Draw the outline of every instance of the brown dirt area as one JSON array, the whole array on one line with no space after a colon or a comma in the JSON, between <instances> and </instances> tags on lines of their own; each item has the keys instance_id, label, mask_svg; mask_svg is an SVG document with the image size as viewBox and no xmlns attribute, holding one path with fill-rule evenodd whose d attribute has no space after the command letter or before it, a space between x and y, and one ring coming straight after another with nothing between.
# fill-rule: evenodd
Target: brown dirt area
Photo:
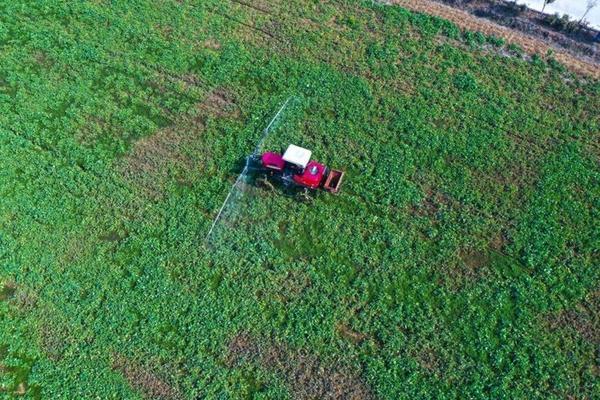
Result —
<instances>
[{"instance_id":1,"label":"brown dirt area","mask_svg":"<svg viewBox=\"0 0 600 400\"><path fill-rule=\"evenodd\" d=\"M129 153L119 161L118 169L125 178L134 183L147 194L149 198L158 199L162 197L164 186L171 177L173 171L187 171L201 167L200 160L193 159L192 155L195 148L202 154L201 144L206 118L239 118L240 112L233 93L223 88L217 88L207 94L204 100L198 104L190 114L181 116L175 121L173 125L160 130L150 136L142 138L134 143ZM194 79L190 78L185 81L193 85Z\"/></svg>"},{"instance_id":2,"label":"brown dirt area","mask_svg":"<svg viewBox=\"0 0 600 400\"><path fill-rule=\"evenodd\" d=\"M526 53L543 55L547 54L548 50L552 50L555 59L574 72L583 75L595 78L600 80L600 67L596 64L578 58L541 40L520 32L504 27L485 19L479 18L467 12L429 0L390 0L386 2L390 4L395 4L413 11L434 15L450 21L457 25L462 29L472 31L478 31L488 35L492 35L503 39L510 43L518 44Z\"/></svg>"},{"instance_id":3,"label":"brown dirt area","mask_svg":"<svg viewBox=\"0 0 600 400\"><path fill-rule=\"evenodd\" d=\"M336 330L339 335L349 341L355 344L359 344L367 339L367 335L353 330L347 325L340 323L336 324Z\"/></svg>"},{"instance_id":4,"label":"brown dirt area","mask_svg":"<svg viewBox=\"0 0 600 400\"><path fill-rule=\"evenodd\" d=\"M0 285L0 301L6 301L12 298L15 294L17 290L16 282L10 281L4 284Z\"/></svg>"},{"instance_id":5,"label":"brown dirt area","mask_svg":"<svg viewBox=\"0 0 600 400\"><path fill-rule=\"evenodd\" d=\"M69 336L65 329L49 324L44 324L40 329L39 334L41 347L50 360L55 361L59 361L63 359L65 350L68 344L67 339Z\"/></svg>"},{"instance_id":6,"label":"brown dirt area","mask_svg":"<svg viewBox=\"0 0 600 400\"><path fill-rule=\"evenodd\" d=\"M582 337L586 340L596 345L600 345L600 289L591 293L579 304L573 309L565 310L556 314L551 315L547 317L549 328L553 330L560 329L574 329Z\"/></svg>"},{"instance_id":7,"label":"brown dirt area","mask_svg":"<svg viewBox=\"0 0 600 400\"><path fill-rule=\"evenodd\" d=\"M360 377L356 374L339 367L325 365L313 355L303 351L294 351L280 344L269 342L263 344L248 334L242 333L235 336L229 344L228 349L227 364L232 367L243 362L257 363L260 367L273 371L282 376L287 384L294 399L331 399L366 400L374 398L372 393Z\"/></svg>"},{"instance_id":8,"label":"brown dirt area","mask_svg":"<svg viewBox=\"0 0 600 400\"><path fill-rule=\"evenodd\" d=\"M166 400L175 399L183 398L178 391L165 381L161 379L155 374L147 370L143 367L135 364L126 358L120 355L115 355L112 365L113 369L118 370L122 374L132 387L141 392L147 399L164 399Z\"/></svg>"},{"instance_id":9,"label":"brown dirt area","mask_svg":"<svg viewBox=\"0 0 600 400\"><path fill-rule=\"evenodd\" d=\"M211 93L209 93L204 101L198 105L198 110L207 112L209 114L219 117L239 118L240 114L240 111L237 107L235 97L233 93L223 88L213 90Z\"/></svg>"},{"instance_id":10,"label":"brown dirt area","mask_svg":"<svg viewBox=\"0 0 600 400\"><path fill-rule=\"evenodd\" d=\"M428 217L432 222L432 224L437 224L436 215L441 209L449 206L449 199L440 192L435 190L431 185L423 184L422 188L424 196L420 204L413 207L411 211L414 215L422 217Z\"/></svg>"},{"instance_id":11,"label":"brown dirt area","mask_svg":"<svg viewBox=\"0 0 600 400\"><path fill-rule=\"evenodd\" d=\"M458 288L468 282L473 282L488 277L491 271L490 269L493 258L492 257L494 253L504 255L503 251L509 241L503 232L499 233L492 235L487 244L483 246L474 248L463 248L459 250L457 254L459 262L450 270L450 275L454 281L455 288Z\"/></svg>"},{"instance_id":12,"label":"brown dirt area","mask_svg":"<svg viewBox=\"0 0 600 400\"><path fill-rule=\"evenodd\" d=\"M23 312L29 312L36 306L37 300L35 293L11 280L2 285L0 283L0 301L6 301L10 303L10 305L14 306L16 311Z\"/></svg>"},{"instance_id":13,"label":"brown dirt area","mask_svg":"<svg viewBox=\"0 0 600 400\"><path fill-rule=\"evenodd\" d=\"M206 39L203 43L203 47L214 50L219 50L221 47L221 43L217 40L213 38L208 38L210 39Z\"/></svg>"},{"instance_id":14,"label":"brown dirt area","mask_svg":"<svg viewBox=\"0 0 600 400\"><path fill-rule=\"evenodd\" d=\"M416 360L419 366L429 374L433 375L439 378L441 375L443 367L443 363L440 356L436 350L429 346L426 346L416 351L411 352L411 356Z\"/></svg>"},{"instance_id":15,"label":"brown dirt area","mask_svg":"<svg viewBox=\"0 0 600 400\"><path fill-rule=\"evenodd\" d=\"M125 178L134 182L146 191L151 198L160 198L162 193L162 187L166 178L169 167L176 166L183 168L187 166L191 167L191 161L183 154L182 149L191 138L186 137L181 131L172 128L168 128L158 132L151 136L141 139L135 143L131 152L122 161L120 169Z\"/></svg>"}]
</instances>

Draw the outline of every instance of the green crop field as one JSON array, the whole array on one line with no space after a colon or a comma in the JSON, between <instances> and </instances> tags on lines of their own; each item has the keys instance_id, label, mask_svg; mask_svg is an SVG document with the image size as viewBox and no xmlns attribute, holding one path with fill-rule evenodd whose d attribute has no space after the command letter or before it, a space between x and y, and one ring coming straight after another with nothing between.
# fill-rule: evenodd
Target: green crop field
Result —
<instances>
[{"instance_id":1,"label":"green crop field","mask_svg":"<svg viewBox=\"0 0 600 400\"><path fill-rule=\"evenodd\" d=\"M23 0L0 3L0 398L53 399L594 399L600 398L600 82L573 75L548 54L530 57L497 38L462 31L447 21L370 1L330 0L77 1ZM311 149L315 159L347 172L340 194L295 195L256 179L240 180L210 238L207 233L249 155L286 99L289 104L274 122L260 150L280 150L292 143Z\"/></svg>"}]
</instances>

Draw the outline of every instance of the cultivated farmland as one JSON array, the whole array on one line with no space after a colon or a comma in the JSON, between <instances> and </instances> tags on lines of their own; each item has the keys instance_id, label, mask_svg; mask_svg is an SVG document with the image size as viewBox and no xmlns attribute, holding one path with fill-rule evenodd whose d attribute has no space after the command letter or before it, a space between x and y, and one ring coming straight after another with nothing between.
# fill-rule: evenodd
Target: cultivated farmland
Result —
<instances>
[{"instance_id":1,"label":"cultivated farmland","mask_svg":"<svg viewBox=\"0 0 600 400\"><path fill-rule=\"evenodd\" d=\"M239 399L499 399L592 399L600 393L599 339L600 83L592 76L577 76L546 54L530 56L501 39L461 30L449 21L370 1L328 0L85 1L81 2L36 1L2 2L0 20L0 397L39 399ZM207 234L223 202L270 121L288 98L290 104L274 123L262 149L279 151L291 142L311 149L316 159L347 171L340 195L297 196L259 180L239 184L208 241Z\"/></svg>"}]
</instances>

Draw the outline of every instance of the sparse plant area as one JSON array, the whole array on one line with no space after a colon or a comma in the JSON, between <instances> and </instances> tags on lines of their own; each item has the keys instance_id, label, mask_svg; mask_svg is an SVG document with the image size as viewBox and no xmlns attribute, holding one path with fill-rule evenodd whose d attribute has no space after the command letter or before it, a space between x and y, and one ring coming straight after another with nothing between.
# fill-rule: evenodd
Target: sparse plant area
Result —
<instances>
[{"instance_id":1,"label":"sparse plant area","mask_svg":"<svg viewBox=\"0 0 600 400\"><path fill-rule=\"evenodd\" d=\"M80 399L293 399L594 398L598 392L598 263L600 84L594 77L575 75L544 51L529 60L520 53L532 51L493 34L465 31L447 20L372 1L281 1L211 0L191 2L141 0L134 2L5 2L0 5L0 398ZM260 149L280 153L291 143L310 149L318 160L346 171L341 192L289 194L263 175L253 182L235 181L281 105L293 97ZM209 240L205 239L233 185L238 189Z\"/></svg>"}]
</instances>

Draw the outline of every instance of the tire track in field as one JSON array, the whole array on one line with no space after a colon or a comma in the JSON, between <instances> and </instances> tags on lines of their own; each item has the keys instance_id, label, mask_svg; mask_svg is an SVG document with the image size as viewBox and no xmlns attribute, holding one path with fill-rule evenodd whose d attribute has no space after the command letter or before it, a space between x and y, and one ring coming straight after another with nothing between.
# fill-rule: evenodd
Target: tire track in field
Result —
<instances>
[{"instance_id":1,"label":"tire track in field","mask_svg":"<svg viewBox=\"0 0 600 400\"><path fill-rule=\"evenodd\" d=\"M478 31L487 35L492 35L503 39L510 43L515 43L522 47L524 51L530 54L537 54L544 55L552 49L554 58L571 70L576 73L598 79L600 79L600 65L576 57L563 50L557 48L542 40L497 24L488 20L476 17L465 11L457 9L429 0L388 0L386 4L396 4L409 10L437 16L450 21L457 25L462 29L472 31Z\"/></svg>"}]
</instances>

